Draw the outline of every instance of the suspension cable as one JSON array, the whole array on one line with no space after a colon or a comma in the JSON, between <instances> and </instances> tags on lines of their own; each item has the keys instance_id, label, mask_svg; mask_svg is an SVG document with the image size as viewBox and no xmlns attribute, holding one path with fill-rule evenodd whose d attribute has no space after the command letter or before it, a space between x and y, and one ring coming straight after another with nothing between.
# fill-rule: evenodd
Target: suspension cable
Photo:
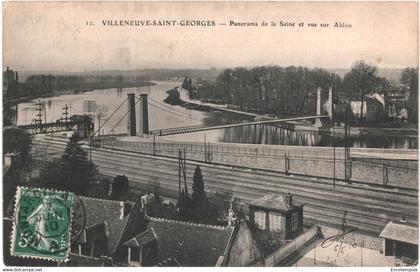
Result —
<instances>
[{"instance_id":1,"label":"suspension cable","mask_svg":"<svg viewBox=\"0 0 420 272\"><path fill-rule=\"evenodd\" d=\"M122 106L126 101L129 98L126 98L118 107L108 118L103 124L102 122L102 125L98 128L96 132L94 132L94 135L100 131L100 130L112 117Z\"/></svg>"},{"instance_id":2,"label":"suspension cable","mask_svg":"<svg viewBox=\"0 0 420 272\"><path fill-rule=\"evenodd\" d=\"M127 111L124 115L116 124L106 135L109 135L121 121L126 117L129 112L129 110L127 110ZM137 103L141 101L142 100L141 96L140 98L136 97L138 100L136 101L134 106L138 104Z\"/></svg>"},{"instance_id":3,"label":"suspension cable","mask_svg":"<svg viewBox=\"0 0 420 272\"><path fill-rule=\"evenodd\" d=\"M156 100L152 98L148 98L152 101L169 109L173 111L177 112L181 114L184 114L190 116L191 114L192 113L188 114L187 114L181 111L175 109L167 105Z\"/></svg>"},{"instance_id":4,"label":"suspension cable","mask_svg":"<svg viewBox=\"0 0 420 272\"><path fill-rule=\"evenodd\" d=\"M185 115L181 117L187 117L201 122L202 120L194 118L193 118L191 113L188 114L174 109L161 103L157 102L158 104L163 105L169 109L167 110L163 109L156 105L153 105L155 104L149 102L149 104L155 107L160 109L171 113L174 112L173 114L178 115L180 114ZM152 101L156 101L154 100L152 99ZM173 112L170 112L171 111Z\"/></svg>"},{"instance_id":5,"label":"suspension cable","mask_svg":"<svg viewBox=\"0 0 420 272\"><path fill-rule=\"evenodd\" d=\"M202 120L191 117L193 116L186 115L182 115L176 112L172 112L166 109L160 107L149 102L149 106L150 105L154 107L169 113L175 115L179 116L183 118L187 118L186 117L196 121L202 122Z\"/></svg>"}]
</instances>

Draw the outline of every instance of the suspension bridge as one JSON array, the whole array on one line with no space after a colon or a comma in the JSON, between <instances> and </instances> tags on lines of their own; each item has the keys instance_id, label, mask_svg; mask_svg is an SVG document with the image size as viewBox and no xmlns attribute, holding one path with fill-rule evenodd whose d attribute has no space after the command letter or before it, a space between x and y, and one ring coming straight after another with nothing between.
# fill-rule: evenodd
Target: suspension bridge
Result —
<instances>
[{"instance_id":1,"label":"suspension bridge","mask_svg":"<svg viewBox=\"0 0 420 272\"><path fill-rule=\"evenodd\" d=\"M66 131L77 131L84 137L99 137L121 135L135 136L138 135L147 135L162 136L195 132L212 130L256 125L273 124L287 122L313 119L328 118L329 116L320 114L307 116L291 117L279 119L265 117L260 120L244 121L231 123L222 121L218 124L205 124L202 117L194 116L193 113L200 114L198 112L182 108L173 107L148 96L148 94L141 94L138 96L133 93L129 93L125 99L114 109L101 124L100 119L97 126L94 131L93 119L85 114L81 115L76 115L68 118L67 105L63 108L65 117L52 123L42 122L40 106L38 109L37 119L35 119L33 124L18 126L26 130L31 134L42 134ZM157 124L156 120L152 120L152 129L150 129L149 118L149 106L154 112L153 116L158 116L166 114L167 118L160 118L160 122L163 119L171 119L171 121L165 120L165 124ZM126 132L121 130L122 124L126 122L127 126Z\"/></svg>"},{"instance_id":2,"label":"suspension bridge","mask_svg":"<svg viewBox=\"0 0 420 272\"><path fill-rule=\"evenodd\" d=\"M159 136L187 133L201 131L229 128L237 127L254 125L271 124L286 122L290 121L309 120L307 119L325 118L329 116L320 115L314 115L312 116L308 116L289 118L278 119L247 122L244 122L229 124L211 126L201 125L191 126L177 127L164 129L160 129L151 131L152 134Z\"/></svg>"},{"instance_id":3,"label":"suspension bridge","mask_svg":"<svg viewBox=\"0 0 420 272\"><path fill-rule=\"evenodd\" d=\"M114 130L123 120L127 118L127 135L131 136L135 136L138 134L151 134L157 136L161 136L187 133L211 130L237 127L268 124L273 124L285 122L324 118L330 118L326 115L317 115L294 117L278 119L271 118L268 120L248 121L211 125L203 124L203 120L194 117L190 114L164 104L150 97L146 94L143 94L138 97L134 94L128 94L126 99L116 108L102 125L95 131L94 135L98 135L101 130L122 107L127 103L128 109L109 131L109 132L104 135L112 135ZM190 122L195 122L198 124L177 126L166 128L155 128L151 130L149 128L149 106L160 112L165 112L172 116L177 116L183 118L180 124L185 124L187 119ZM136 127L136 120L138 117L140 126L138 131ZM140 103L139 112L136 116L136 105Z\"/></svg>"}]
</instances>

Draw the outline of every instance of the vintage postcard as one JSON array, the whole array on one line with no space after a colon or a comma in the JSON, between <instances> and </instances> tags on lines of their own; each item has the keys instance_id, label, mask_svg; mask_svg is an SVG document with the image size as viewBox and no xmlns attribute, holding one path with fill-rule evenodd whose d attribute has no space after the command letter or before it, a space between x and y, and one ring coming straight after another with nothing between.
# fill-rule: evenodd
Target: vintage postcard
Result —
<instances>
[{"instance_id":1,"label":"vintage postcard","mask_svg":"<svg viewBox=\"0 0 420 272\"><path fill-rule=\"evenodd\" d=\"M205 1L197 2L29 1L4 1L3 6L3 104L3 218L3 268L46 267L323 267L336 270L347 266L365 272L367 267L381 267L385 271L418 271L418 116L419 14L417 1L313 1L287 2Z\"/></svg>"}]
</instances>

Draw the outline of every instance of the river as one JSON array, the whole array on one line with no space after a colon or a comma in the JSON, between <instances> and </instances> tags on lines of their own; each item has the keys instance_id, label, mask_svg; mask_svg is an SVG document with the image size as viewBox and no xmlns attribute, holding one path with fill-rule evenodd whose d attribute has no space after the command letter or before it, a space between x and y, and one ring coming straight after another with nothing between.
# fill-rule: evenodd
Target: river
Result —
<instances>
[{"instance_id":1,"label":"river","mask_svg":"<svg viewBox=\"0 0 420 272\"><path fill-rule=\"evenodd\" d=\"M149 102L149 125L151 130L158 129L201 124L224 124L246 120L251 121L252 117L245 116L218 110L207 112L192 110L179 106L168 105L162 101L167 97L166 91L180 85L180 82L172 81L159 81L154 85L149 87L116 89L108 89L96 90L75 94L68 94L38 99L41 105L42 121L53 122L63 117L64 108L67 103L69 116L75 114L83 114L83 107L84 101L96 101L97 105L104 106L108 109L101 121L102 125L111 114L126 98L128 93L133 93L137 95L148 92ZM343 146L344 140L342 136L333 136L328 133L323 133L300 131L293 131L265 125L250 126L174 135L165 136L161 138L174 140L204 142L204 137L210 142L244 143L278 145L325 146L332 146L334 142L336 146ZM405 136L372 135L354 136L351 140L353 147L383 148L418 149L418 138ZM101 134L127 133L127 117L118 123L127 111L127 106L123 105L102 127ZM38 98L29 102L18 104L18 125L29 124L36 118ZM95 130L98 126L98 119L95 117Z\"/></svg>"}]
</instances>

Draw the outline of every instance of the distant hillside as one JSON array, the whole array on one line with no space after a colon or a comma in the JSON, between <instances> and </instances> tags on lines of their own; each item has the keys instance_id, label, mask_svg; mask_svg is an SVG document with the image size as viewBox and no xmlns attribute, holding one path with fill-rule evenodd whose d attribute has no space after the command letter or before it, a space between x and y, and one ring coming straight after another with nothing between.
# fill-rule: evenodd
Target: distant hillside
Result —
<instances>
[{"instance_id":1,"label":"distant hillside","mask_svg":"<svg viewBox=\"0 0 420 272\"><path fill-rule=\"evenodd\" d=\"M21 82L26 80L26 78L32 75L64 75L89 76L87 75L96 76L105 75L114 76L121 75L125 77L135 77L139 76L144 77L148 80L165 80L169 78L176 78L183 79L185 76L193 78L200 78L208 80L213 80L224 70L212 68L210 69L148 69L126 70L111 70L95 71L77 72L55 71L19 71L19 77ZM378 69L379 76L385 77L390 81L397 84L399 83L400 75L403 69L391 69L388 68L384 69ZM351 69L347 68L326 68L326 70L336 73L341 77L342 77Z\"/></svg>"},{"instance_id":2,"label":"distant hillside","mask_svg":"<svg viewBox=\"0 0 420 272\"><path fill-rule=\"evenodd\" d=\"M215 79L222 70L211 68L213 69L149 69L127 70L110 70L96 71L76 72L54 71L19 71L19 77L21 82L26 80L29 76L34 75L61 75L84 76L116 76L121 75L124 77L143 77L149 80L165 80L169 78L178 78L183 80L185 76L196 78L200 77L201 78L209 80Z\"/></svg>"}]
</instances>

